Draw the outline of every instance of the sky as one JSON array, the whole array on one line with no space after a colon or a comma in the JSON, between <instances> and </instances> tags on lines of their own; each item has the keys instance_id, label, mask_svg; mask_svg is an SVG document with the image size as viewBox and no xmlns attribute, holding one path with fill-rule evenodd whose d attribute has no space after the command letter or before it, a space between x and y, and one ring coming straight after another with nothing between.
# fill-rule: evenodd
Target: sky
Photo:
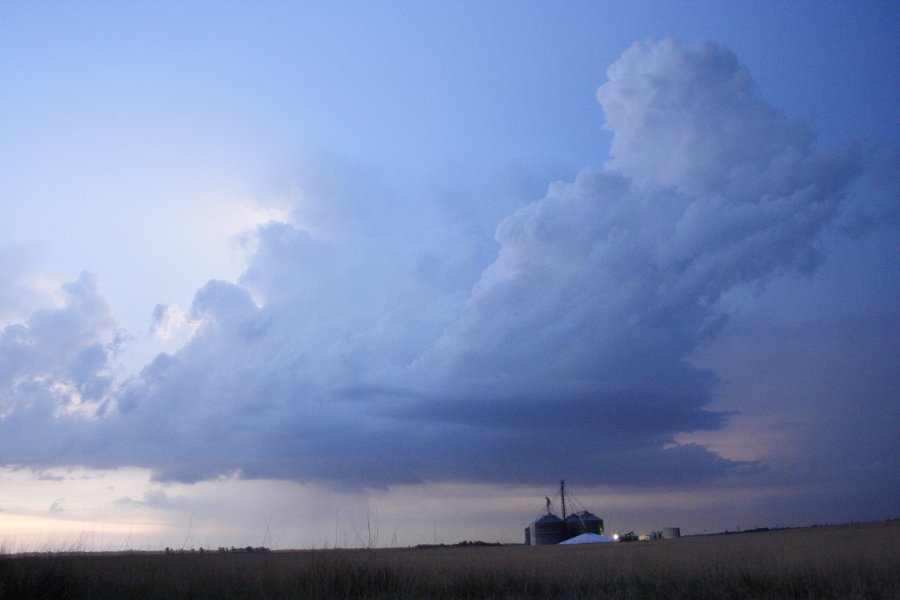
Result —
<instances>
[{"instance_id":1,"label":"sky","mask_svg":"<svg viewBox=\"0 0 900 600\"><path fill-rule=\"evenodd\" d=\"M898 517L900 346L900 101L897 3L750 2L346 2L0 3L0 548L116 550L261 545L277 548L409 545L467 540L516 542L565 478L575 506L598 514L610 531L652 531L679 525L685 533L872 520Z\"/></svg>"}]
</instances>

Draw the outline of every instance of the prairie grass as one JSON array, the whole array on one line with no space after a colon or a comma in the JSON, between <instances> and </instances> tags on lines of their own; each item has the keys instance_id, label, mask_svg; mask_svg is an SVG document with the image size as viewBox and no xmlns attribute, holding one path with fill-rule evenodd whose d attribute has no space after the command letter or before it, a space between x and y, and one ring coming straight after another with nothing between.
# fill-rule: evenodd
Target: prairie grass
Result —
<instances>
[{"instance_id":1,"label":"prairie grass","mask_svg":"<svg viewBox=\"0 0 900 600\"><path fill-rule=\"evenodd\" d=\"M285 551L265 553L70 553L0 556L0 600L41 598L81 600L115 598L153 599L176 598L316 599L335 598L383 599L452 598L489 599L549 598L570 599L746 599L900 599L900 555L898 545L899 521L891 522L685 538L673 540L575 546L442 547L415 549Z\"/></svg>"}]
</instances>

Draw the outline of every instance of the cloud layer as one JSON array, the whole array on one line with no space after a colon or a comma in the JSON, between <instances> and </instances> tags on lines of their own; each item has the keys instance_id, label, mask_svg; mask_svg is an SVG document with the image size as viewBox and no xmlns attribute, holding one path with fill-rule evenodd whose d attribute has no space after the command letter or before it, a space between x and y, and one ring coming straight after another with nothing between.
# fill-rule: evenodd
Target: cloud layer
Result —
<instances>
[{"instance_id":1,"label":"cloud layer","mask_svg":"<svg viewBox=\"0 0 900 600\"><path fill-rule=\"evenodd\" d=\"M722 458L702 446L674 442L679 433L722 428L728 415L709 410L717 375L689 364L690 354L717 334L726 319L716 302L736 286L761 283L778 273L809 273L819 264L818 239L846 203L847 188L859 174L858 159L852 152L825 152L815 147L812 133L761 99L750 76L730 51L706 42L689 47L668 41L635 44L613 64L597 94L613 138L610 161L601 169L584 170L573 182L552 183L546 197L509 215L497 225L493 249L477 236L478 224L432 217L421 207L398 207L366 189L315 206L319 227L312 227L298 208L295 223L270 223L256 230L258 246L240 282L210 281L195 294L189 317L196 332L179 352L160 355L138 375L113 390L107 370L116 329L89 275L66 287L68 303L2 331L0 451L4 463L43 465L71 462L102 466L126 464L154 468L159 478L193 481L239 470L244 476L314 480L349 487L447 479L526 482L578 471L580 480L604 483L702 481L759 467ZM71 410L75 392L94 412Z\"/></svg>"}]
</instances>

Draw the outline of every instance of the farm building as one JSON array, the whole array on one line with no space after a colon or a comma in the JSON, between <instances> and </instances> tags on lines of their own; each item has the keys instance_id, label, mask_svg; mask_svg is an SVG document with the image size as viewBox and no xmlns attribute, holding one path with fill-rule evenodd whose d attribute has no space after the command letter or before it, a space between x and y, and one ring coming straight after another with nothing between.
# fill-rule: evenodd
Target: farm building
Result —
<instances>
[{"instance_id":1,"label":"farm building","mask_svg":"<svg viewBox=\"0 0 900 600\"><path fill-rule=\"evenodd\" d=\"M567 514L566 508L565 481L560 481L560 495L562 518L552 513L552 503L550 498L546 498L546 509L544 514L534 520L525 530L525 545L542 545L557 544L573 538L587 534L601 536L604 532L603 520L586 510Z\"/></svg>"}]
</instances>

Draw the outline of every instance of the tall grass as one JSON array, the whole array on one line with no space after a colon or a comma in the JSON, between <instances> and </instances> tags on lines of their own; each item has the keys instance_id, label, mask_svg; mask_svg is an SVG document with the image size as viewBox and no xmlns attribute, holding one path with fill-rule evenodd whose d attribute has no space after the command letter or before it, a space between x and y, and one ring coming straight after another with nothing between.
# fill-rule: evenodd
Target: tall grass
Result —
<instances>
[{"instance_id":1,"label":"tall grass","mask_svg":"<svg viewBox=\"0 0 900 600\"><path fill-rule=\"evenodd\" d=\"M444 547L423 549L331 550L237 554L75 553L0 557L0 599L211 598L286 599L360 598L365 599L410 598L495 598L637 599L644 598L703 599L753 598L788 599L900 598L899 522L884 523L588 546L518 547Z\"/></svg>"}]
</instances>

